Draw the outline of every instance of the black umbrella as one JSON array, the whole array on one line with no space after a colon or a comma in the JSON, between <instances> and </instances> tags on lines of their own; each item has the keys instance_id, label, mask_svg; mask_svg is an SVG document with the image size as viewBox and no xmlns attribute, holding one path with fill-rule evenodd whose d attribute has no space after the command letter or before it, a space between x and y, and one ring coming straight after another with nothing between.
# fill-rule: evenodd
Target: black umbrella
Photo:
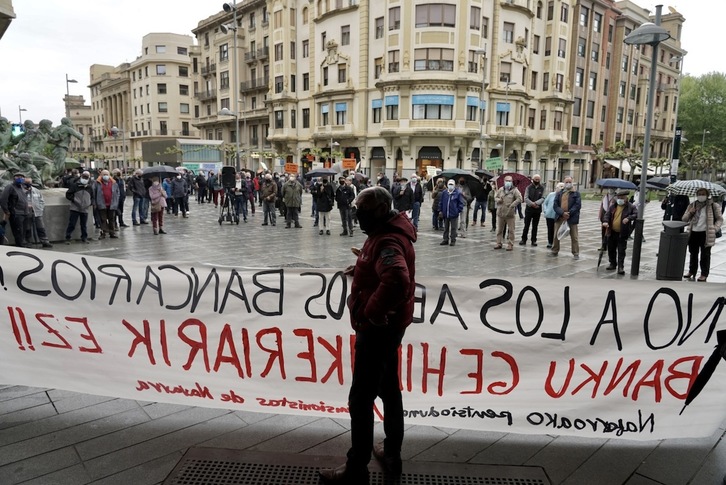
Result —
<instances>
[{"instance_id":1,"label":"black umbrella","mask_svg":"<svg viewBox=\"0 0 726 485\"><path fill-rule=\"evenodd\" d=\"M717 344L713 352L697 376L688 392L684 405L679 415L682 414L686 407L696 398L706 385L716 368L719 362L722 358L726 361L726 330L719 330L717 333Z\"/></svg>"},{"instance_id":2,"label":"black umbrella","mask_svg":"<svg viewBox=\"0 0 726 485\"><path fill-rule=\"evenodd\" d=\"M172 178L176 176L179 172L173 167L166 165L157 165L153 166L142 168L142 177L146 178L150 178L157 177L161 180L165 178Z\"/></svg>"},{"instance_id":3,"label":"black umbrella","mask_svg":"<svg viewBox=\"0 0 726 485\"><path fill-rule=\"evenodd\" d=\"M464 178L473 198L485 190L480 179L471 173L465 170L455 168L445 170L440 173L438 177L443 177L447 179L452 179L452 178L458 182L460 178Z\"/></svg>"},{"instance_id":4,"label":"black umbrella","mask_svg":"<svg viewBox=\"0 0 726 485\"><path fill-rule=\"evenodd\" d=\"M338 174L338 172L332 169L328 168L319 168L308 171L305 175L305 178L318 177L328 177L333 176Z\"/></svg>"},{"instance_id":5,"label":"black umbrella","mask_svg":"<svg viewBox=\"0 0 726 485\"><path fill-rule=\"evenodd\" d=\"M636 185L629 181L618 178L605 178L596 180L596 185L606 188L633 189L636 189Z\"/></svg>"},{"instance_id":6,"label":"black umbrella","mask_svg":"<svg viewBox=\"0 0 726 485\"><path fill-rule=\"evenodd\" d=\"M670 177L658 176L654 177L651 177L647 179L646 183L649 184L662 188L664 188L670 185L671 181Z\"/></svg>"},{"instance_id":7,"label":"black umbrella","mask_svg":"<svg viewBox=\"0 0 726 485\"><path fill-rule=\"evenodd\" d=\"M603 235L602 243L601 247L599 249L599 253L597 265L597 269L599 270L603 256L606 250L607 250L608 238L607 233L604 237Z\"/></svg>"},{"instance_id":8,"label":"black umbrella","mask_svg":"<svg viewBox=\"0 0 726 485\"><path fill-rule=\"evenodd\" d=\"M486 177L490 178L490 179L494 177L494 174L484 169L477 169L476 171L475 169L475 174L481 177Z\"/></svg>"}]
</instances>

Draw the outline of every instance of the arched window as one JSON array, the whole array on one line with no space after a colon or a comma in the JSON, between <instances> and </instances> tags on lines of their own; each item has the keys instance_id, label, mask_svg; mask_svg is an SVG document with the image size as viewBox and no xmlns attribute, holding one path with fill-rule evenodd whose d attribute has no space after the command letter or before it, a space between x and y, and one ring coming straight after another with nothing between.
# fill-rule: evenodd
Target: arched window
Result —
<instances>
[{"instance_id":1,"label":"arched window","mask_svg":"<svg viewBox=\"0 0 726 485\"><path fill-rule=\"evenodd\" d=\"M302 11L302 22L304 25L308 24L308 13L309 15L308 9L306 6Z\"/></svg>"},{"instance_id":2,"label":"arched window","mask_svg":"<svg viewBox=\"0 0 726 485\"><path fill-rule=\"evenodd\" d=\"M542 17L542 6L543 8L542 2L538 2L537 4L537 8L536 15L538 19L541 19Z\"/></svg>"}]
</instances>

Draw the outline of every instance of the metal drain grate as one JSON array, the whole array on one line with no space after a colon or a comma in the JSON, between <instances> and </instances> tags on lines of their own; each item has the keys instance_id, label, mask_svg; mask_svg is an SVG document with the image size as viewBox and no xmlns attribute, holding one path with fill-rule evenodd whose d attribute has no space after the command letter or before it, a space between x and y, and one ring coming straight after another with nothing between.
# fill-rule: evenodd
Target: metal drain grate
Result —
<instances>
[{"instance_id":1,"label":"metal drain grate","mask_svg":"<svg viewBox=\"0 0 726 485\"><path fill-rule=\"evenodd\" d=\"M297 485L320 484L318 469L339 466L344 458L271 453L248 452L235 450L208 448L190 448L166 480L163 485ZM370 466L370 483L374 485L458 485L551 485L544 472L540 467L524 467L456 464L405 462L403 475L396 481L387 480L378 464L373 460Z\"/></svg>"}]
</instances>

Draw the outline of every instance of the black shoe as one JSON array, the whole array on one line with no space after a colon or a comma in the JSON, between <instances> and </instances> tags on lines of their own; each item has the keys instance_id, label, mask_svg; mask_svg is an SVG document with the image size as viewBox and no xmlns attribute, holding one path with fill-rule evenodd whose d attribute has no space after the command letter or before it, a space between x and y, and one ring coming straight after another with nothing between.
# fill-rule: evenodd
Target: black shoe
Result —
<instances>
[{"instance_id":1,"label":"black shoe","mask_svg":"<svg viewBox=\"0 0 726 485\"><path fill-rule=\"evenodd\" d=\"M382 466L386 474L397 476L400 476L402 472L402 462L400 454L391 456L386 454L385 452L383 443L379 443L373 446L373 455Z\"/></svg>"},{"instance_id":2,"label":"black shoe","mask_svg":"<svg viewBox=\"0 0 726 485\"><path fill-rule=\"evenodd\" d=\"M323 469L318 472L324 484L365 485L369 484L369 473L367 468L353 471L348 469L346 464L334 469Z\"/></svg>"},{"instance_id":3,"label":"black shoe","mask_svg":"<svg viewBox=\"0 0 726 485\"><path fill-rule=\"evenodd\" d=\"M526 240L520 240L519 245L526 245Z\"/></svg>"},{"instance_id":4,"label":"black shoe","mask_svg":"<svg viewBox=\"0 0 726 485\"><path fill-rule=\"evenodd\" d=\"M141 225L137 222L133 222L133 224L132 222L133 226L137 226Z\"/></svg>"},{"instance_id":5,"label":"black shoe","mask_svg":"<svg viewBox=\"0 0 726 485\"><path fill-rule=\"evenodd\" d=\"M167 234L163 229L159 229L159 233L162 234Z\"/></svg>"},{"instance_id":6,"label":"black shoe","mask_svg":"<svg viewBox=\"0 0 726 485\"><path fill-rule=\"evenodd\" d=\"M621 275L625 275L625 272L623 266L619 266L617 272L617 274Z\"/></svg>"},{"instance_id":7,"label":"black shoe","mask_svg":"<svg viewBox=\"0 0 726 485\"><path fill-rule=\"evenodd\" d=\"M297 224L293 227L297 228L301 228L303 227L299 224Z\"/></svg>"},{"instance_id":8,"label":"black shoe","mask_svg":"<svg viewBox=\"0 0 726 485\"><path fill-rule=\"evenodd\" d=\"M457 242L453 240L450 242L450 246L455 246L455 242Z\"/></svg>"},{"instance_id":9,"label":"black shoe","mask_svg":"<svg viewBox=\"0 0 726 485\"><path fill-rule=\"evenodd\" d=\"M124 223L122 223L118 225L120 226L118 227L128 227L130 226Z\"/></svg>"},{"instance_id":10,"label":"black shoe","mask_svg":"<svg viewBox=\"0 0 726 485\"><path fill-rule=\"evenodd\" d=\"M534 241L532 241L531 244L531 246L536 247L537 245L538 244Z\"/></svg>"},{"instance_id":11,"label":"black shoe","mask_svg":"<svg viewBox=\"0 0 726 485\"><path fill-rule=\"evenodd\" d=\"M616 265L611 263L610 265L605 268L608 271L612 271L616 269Z\"/></svg>"},{"instance_id":12,"label":"black shoe","mask_svg":"<svg viewBox=\"0 0 726 485\"><path fill-rule=\"evenodd\" d=\"M148 225L150 223L147 221L141 221L140 223L144 225Z\"/></svg>"},{"instance_id":13,"label":"black shoe","mask_svg":"<svg viewBox=\"0 0 726 485\"><path fill-rule=\"evenodd\" d=\"M444 246L445 245L449 245L449 241L445 240L441 242L440 245Z\"/></svg>"},{"instance_id":14,"label":"black shoe","mask_svg":"<svg viewBox=\"0 0 726 485\"><path fill-rule=\"evenodd\" d=\"M330 230L326 230L326 235L331 235L331 234Z\"/></svg>"},{"instance_id":15,"label":"black shoe","mask_svg":"<svg viewBox=\"0 0 726 485\"><path fill-rule=\"evenodd\" d=\"M268 226L269 225L266 221L265 223L260 224L263 226Z\"/></svg>"},{"instance_id":16,"label":"black shoe","mask_svg":"<svg viewBox=\"0 0 726 485\"><path fill-rule=\"evenodd\" d=\"M291 228L291 225L290 224L286 224L285 227L286 229Z\"/></svg>"},{"instance_id":17,"label":"black shoe","mask_svg":"<svg viewBox=\"0 0 726 485\"><path fill-rule=\"evenodd\" d=\"M321 229L319 232L319 235L323 235L324 233L323 229L322 231Z\"/></svg>"},{"instance_id":18,"label":"black shoe","mask_svg":"<svg viewBox=\"0 0 726 485\"><path fill-rule=\"evenodd\" d=\"M113 238L117 238L119 237L115 234L110 234L110 236L108 237Z\"/></svg>"},{"instance_id":19,"label":"black shoe","mask_svg":"<svg viewBox=\"0 0 726 485\"><path fill-rule=\"evenodd\" d=\"M340 236L346 236L349 234L347 233L349 232L345 231L341 233Z\"/></svg>"},{"instance_id":20,"label":"black shoe","mask_svg":"<svg viewBox=\"0 0 726 485\"><path fill-rule=\"evenodd\" d=\"M53 248L53 246L50 242L46 241L42 242L42 247L45 248Z\"/></svg>"},{"instance_id":21,"label":"black shoe","mask_svg":"<svg viewBox=\"0 0 726 485\"><path fill-rule=\"evenodd\" d=\"M354 235L352 230L351 232L350 230L349 237L353 237Z\"/></svg>"}]
</instances>

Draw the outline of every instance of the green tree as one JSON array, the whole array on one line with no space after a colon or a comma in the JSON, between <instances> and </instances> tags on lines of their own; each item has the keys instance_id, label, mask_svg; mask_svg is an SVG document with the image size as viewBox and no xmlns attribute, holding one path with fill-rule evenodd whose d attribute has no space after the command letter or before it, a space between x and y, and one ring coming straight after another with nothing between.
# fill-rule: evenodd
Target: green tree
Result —
<instances>
[{"instance_id":1,"label":"green tree","mask_svg":"<svg viewBox=\"0 0 726 485\"><path fill-rule=\"evenodd\" d=\"M699 167L705 163L706 153L706 148L712 147L718 149L720 154L726 151L726 74L713 72L699 77L685 76L682 80L680 90L680 100L678 106L678 123L683 129L687 141L684 145L686 150L704 146L704 150L700 152L691 151L691 162L699 162L688 170ZM716 166L720 163L717 155Z\"/></svg>"}]
</instances>

